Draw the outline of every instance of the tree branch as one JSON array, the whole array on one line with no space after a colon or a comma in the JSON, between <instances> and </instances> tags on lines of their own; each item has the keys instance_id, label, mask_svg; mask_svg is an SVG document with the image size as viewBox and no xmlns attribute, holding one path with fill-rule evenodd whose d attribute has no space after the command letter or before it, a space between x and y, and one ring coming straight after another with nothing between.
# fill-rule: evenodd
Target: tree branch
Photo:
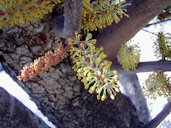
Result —
<instances>
[{"instance_id":1,"label":"tree branch","mask_svg":"<svg viewBox=\"0 0 171 128\"><path fill-rule=\"evenodd\" d=\"M151 32L145 29L142 29L143 31L151 34L155 36L157 36L159 35L153 32Z\"/></svg>"},{"instance_id":2,"label":"tree branch","mask_svg":"<svg viewBox=\"0 0 171 128\"><path fill-rule=\"evenodd\" d=\"M75 33L75 31L79 32L81 27L82 11L82 7L83 5L82 0L64 0L64 19L63 16L58 17L58 16L53 19L54 25L54 29L55 27L54 31L58 33L61 37L65 38L70 37L74 37Z\"/></svg>"},{"instance_id":3,"label":"tree branch","mask_svg":"<svg viewBox=\"0 0 171 128\"><path fill-rule=\"evenodd\" d=\"M24 128L28 127L26 128L49 128L43 121L27 108L24 105L2 88L0 86L0 122L1 126L0 127L2 128L13 127Z\"/></svg>"},{"instance_id":4,"label":"tree branch","mask_svg":"<svg viewBox=\"0 0 171 128\"><path fill-rule=\"evenodd\" d=\"M166 20L162 20L152 23L148 24L144 27L149 27L153 25L155 25L169 21L171 21L171 19L164 19Z\"/></svg>"},{"instance_id":5,"label":"tree branch","mask_svg":"<svg viewBox=\"0 0 171 128\"><path fill-rule=\"evenodd\" d=\"M171 102L168 102L160 113L153 119L145 125L144 124L143 128L156 128L167 116L167 114L168 116L171 111Z\"/></svg>"},{"instance_id":6,"label":"tree branch","mask_svg":"<svg viewBox=\"0 0 171 128\"><path fill-rule=\"evenodd\" d=\"M127 13L129 16L129 18L124 17L126 18L121 19L121 22L117 24L113 24L102 30L97 39L98 40L97 45L98 47L102 47L104 48L104 52L108 55L108 59L111 60L116 60L117 56L117 51L119 48L121 43L127 42L130 39L141 29L151 20L158 14L168 5L171 3L171 0L127 0L133 4L127 8L128 12Z\"/></svg>"},{"instance_id":7,"label":"tree branch","mask_svg":"<svg viewBox=\"0 0 171 128\"><path fill-rule=\"evenodd\" d=\"M157 71L159 70L164 71L171 71L171 61L160 60L160 61L143 62L139 63L138 67L134 70L126 71L125 71L119 63L113 63L111 67L111 70L117 70L119 74L132 74L144 72Z\"/></svg>"},{"instance_id":8,"label":"tree branch","mask_svg":"<svg viewBox=\"0 0 171 128\"><path fill-rule=\"evenodd\" d=\"M2 64L0 62L0 73L3 69Z\"/></svg>"},{"instance_id":9,"label":"tree branch","mask_svg":"<svg viewBox=\"0 0 171 128\"><path fill-rule=\"evenodd\" d=\"M159 35L153 32L151 32L145 29L142 29L143 31L153 35L156 36L157 36ZM171 37L165 36L167 39L171 39Z\"/></svg>"}]
</instances>

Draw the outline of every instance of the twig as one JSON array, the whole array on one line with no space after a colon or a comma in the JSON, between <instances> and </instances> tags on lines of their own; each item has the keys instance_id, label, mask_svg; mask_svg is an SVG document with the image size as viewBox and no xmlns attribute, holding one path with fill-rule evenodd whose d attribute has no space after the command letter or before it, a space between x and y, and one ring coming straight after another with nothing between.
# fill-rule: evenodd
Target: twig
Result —
<instances>
[{"instance_id":1,"label":"twig","mask_svg":"<svg viewBox=\"0 0 171 128\"><path fill-rule=\"evenodd\" d=\"M144 31L148 33L152 34L156 36L157 36L159 35L153 32L151 32L145 29L141 29ZM166 37L165 35L165 38L171 39L171 37Z\"/></svg>"},{"instance_id":2,"label":"twig","mask_svg":"<svg viewBox=\"0 0 171 128\"><path fill-rule=\"evenodd\" d=\"M145 28L148 27L153 26L151 25L156 25L164 22L171 21L171 19L164 19L166 20L162 20L152 23L146 25Z\"/></svg>"},{"instance_id":3,"label":"twig","mask_svg":"<svg viewBox=\"0 0 171 128\"><path fill-rule=\"evenodd\" d=\"M141 29L146 32L147 32L156 36L158 36L158 34L151 32L145 29Z\"/></svg>"}]
</instances>

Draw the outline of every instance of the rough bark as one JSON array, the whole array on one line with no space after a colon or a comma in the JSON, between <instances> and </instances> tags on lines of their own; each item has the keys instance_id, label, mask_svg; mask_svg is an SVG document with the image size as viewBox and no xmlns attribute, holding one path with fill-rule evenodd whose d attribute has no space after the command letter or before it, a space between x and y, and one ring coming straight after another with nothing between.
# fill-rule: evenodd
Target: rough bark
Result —
<instances>
[{"instance_id":1,"label":"rough bark","mask_svg":"<svg viewBox=\"0 0 171 128\"><path fill-rule=\"evenodd\" d=\"M30 45L26 45L21 43L22 37L25 33L25 29L29 29L33 34L38 28L39 30L42 26L34 22L33 26L28 27L30 28L20 27L4 28L0 36L0 56L3 61L2 63L6 70L11 76L14 79L26 90L38 106L38 107L56 126L60 128L66 127L73 128L80 127L84 128L91 127L106 128L104 127L121 128L136 128L140 127L140 123L135 109L130 100L126 97L119 93L115 101L108 100L104 102L97 101L95 95L91 95L86 92L81 84L77 79L74 73L71 68L72 65L69 59L65 59L63 63L55 66L48 72L43 73L34 79L24 83L17 81L16 76L19 72L18 72L24 65L29 63L39 56L40 56L40 52L43 52L49 49L54 49L59 40L57 36L56 38L53 33L49 32L50 37L49 43L45 45L45 44L38 45L34 42ZM117 48L119 47L116 45L121 43L127 39L132 37L135 33L160 11L163 7L171 1L167 0L158 0L154 1L150 0L134 0L135 4L130 7L129 15L130 13L130 19L123 19L123 22L116 27L112 26L112 28L108 31L104 30L100 35L102 37L98 41L104 38L100 44L100 46L104 46L105 50L109 56L109 58L113 58L113 50L115 54ZM117 42L113 44L113 40L117 40ZM151 8L152 5L155 8ZM113 29L117 29L114 32ZM105 40L108 39L107 43ZM142 9L144 11L139 11ZM110 33L112 30L112 34Z\"/></svg>"},{"instance_id":2,"label":"rough bark","mask_svg":"<svg viewBox=\"0 0 171 128\"><path fill-rule=\"evenodd\" d=\"M87 128L91 127L98 128L112 127L113 128L136 128L140 127L140 123L137 116L136 110L131 101L125 96L121 94L118 94L117 98L113 101L109 99L104 102L101 102L96 99L96 95L90 95L83 87L80 81L78 81L72 69L72 65L68 57L65 61L60 64L55 66L49 71L41 74L36 78L25 83L17 80L15 76L19 73L18 71L26 64L30 63L31 61L39 56L39 52L43 50L43 48L47 47L46 49L50 48L55 46L59 39L53 35L53 33L49 32L50 36L48 44L44 45L34 45L34 41L32 45L26 45L21 42L22 38L22 34L24 30L33 27L33 33L34 30L42 27L41 25L34 23L34 27L32 26L25 28L19 28L15 27L4 29L2 34L0 36L0 55L3 61L2 63L7 73L23 87L29 94L36 103L45 116L57 126L55 127L64 128L62 127L74 128L78 127Z\"/></svg>"},{"instance_id":3,"label":"rough bark","mask_svg":"<svg viewBox=\"0 0 171 128\"><path fill-rule=\"evenodd\" d=\"M164 107L160 113L153 119L149 122L142 127L144 128L155 128L169 115L171 111L171 102L168 102Z\"/></svg>"},{"instance_id":4,"label":"rough bark","mask_svg":"<svg viewBox=\"0 0 171 128\"><path fill-rule=\"evenodd\" d=\"M127 14L129 15L129 18L123 18L118 24L114 24L108 27L107 27L99 34L98 39L97 45L98 47L102 47L104 48L104 52L108 55L108 59L110 60L114 60L116 61L117 52L119 47L120 47L120 44L126 42L132 38L138 31L146 25L147 25L150 20L151 20L164 9L167 5L171 4L171 0L129 0L127 1L132 3L132 5L126 9L128 10Z\"/></svg>"},{"instance_id":5,"label":"rough bark","mask_svg":"<svg viewBox=\"0 0 171 128\"><path fill-rule=\"evenodd\" d=\"M138 114L138 116L141 122L145 123L149 121L150 118L148 109L145 97L143 96L142 91L138 78L136 74L131 74L127 75L119 75L119 77L121 84L121 89L123 94L129 97L135 106Z\"/></svg>"},{"instance_id":6,"label":"rough bark","mask_svg":"<svg viewBox=\"0 0 171 128\"><path fill-rule=\"evenodd\" d=\"M0 88L0 127L3 128L49 128L45 123L32 112L22 104L22 103L12 96L6 91L2 88Z\"/></svg>"}]
</instances>

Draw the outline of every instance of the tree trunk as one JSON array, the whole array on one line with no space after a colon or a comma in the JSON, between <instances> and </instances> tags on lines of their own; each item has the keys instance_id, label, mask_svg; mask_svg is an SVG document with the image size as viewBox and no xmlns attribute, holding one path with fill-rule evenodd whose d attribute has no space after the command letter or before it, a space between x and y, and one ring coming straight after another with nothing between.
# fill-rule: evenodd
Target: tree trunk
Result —
<instances>
[{"instance_id":1,"label":"tree trunk","mask_svg":"<svg viewBox=\"0 0 171 128\"><path fill-rule=\"evenodd\" d=\"M84 89L82 84L77 78L71 67L72 66L71 62L69 58L65 59L61 64L55 66L47 72L42 73L37 77L24 83L16 79L16 75L19 74L19 70L26 64L30 63L34 59L40 56L40 51L44 51L48 49L54 48L59 40L59 38L54 36L53 33L49 32L50 36L48 44L44 45L41 42L41 45L36 45L34 41L29 45L22 43L24 31L32 29L30 34L34 34L35 31L43 27L41 23L35 21L34 26L18 27L14 27L4 28L3 32L0 36L0 54L1 60L3 60L2 64L7 73L28 93L32 98L44 115L48 117L57 127L62 128L91 128L89 127L96 128L140 128L140 122L137 116L136 110L129 98L121 94L118 94L115 100L108 99L103 102L97 100L95 94L91 95Z\"/></svg>"},{"instance_id":2,"label":"tree trunk","mask_svg":"<svg viewBox=\"0 0 171 128\"><path fill-rule=\"evenodd\" d=\"M15 98L8 93L2 88L0 88L0 127L3 128L49 128L45 123L32 112L21 103Z\"/></svg>"}]
</instances>

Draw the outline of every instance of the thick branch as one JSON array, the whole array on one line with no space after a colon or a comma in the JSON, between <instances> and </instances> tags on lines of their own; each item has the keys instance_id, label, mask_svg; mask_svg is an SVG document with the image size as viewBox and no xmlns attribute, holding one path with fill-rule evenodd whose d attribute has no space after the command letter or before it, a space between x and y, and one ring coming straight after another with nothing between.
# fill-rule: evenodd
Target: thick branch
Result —
<instances>
[{"instance_id":1,"label":"thick branch","mask_svg":"<svg viewBox=\"0 0 171 128\"><path fill-rule=\"evenodd\" d=\"M82 11L82 7L83 5L82 0L64 0L64 18L62 17L58 17L58 16L54 18L55 31L60 34L61 37L65 38L70 37L74 37L74 35L75 31L79 32L81 27Z\"/></svg>"},{"instance_id":2,"label":"thick branch","mask_svg":"<svg viewBox=\"0 0 171 128\"><path fill-rule=\"evenodd\" d=\"M168 102L160 113L153 119L142 128L156 128L167 116L167 114L168 116L171 111L171 102Z\"/></svg>"},{"instance_id":3,"label":"thick branch","mask_svg":"<svg viewBox=\"0 0 171 128\"><path fill-rule=\"evenodd\" d=\"M111 70L116 70L121 74L133 74L143 72L158 71L158 70L165 71L171 71L171 61L168 61L162 60L160 61L144 62L139 63L138 67L134 70L126 71L122 68L120 64L113 63L111 67Z\"/></svg>"},{"instance_id":4,"label":"thick branch","mask_svg":"<svg viewBox=\"0 0 171 128\"><path fill-rule=\"evenodd\" d=\"M168 5L171 3L171 0L129 0L132 1L132 5L131 6L127 8L128 12L129 18L123 18L119 24L114 24L106 28L99 34L98 39L98 44L97 42L98 47L104 47L104 52L108 55L108 59L111 60L112 60L116 59L117 51L120 46L120 44L129 40L130 39L142 28L152 19L158 14Z\"/></svg>"},{"instance_id":5,"label":"thick branch","mask_svg":"<svg viewBox=\"0 0 171 128\"><path fill-rule=\"evenodd\" d=\"M43 121L34 114L27 108L15 98L8 93L2 88L0 86L0 120L1 128L20 128L49 128Z\"/></svg>"},{"instance_id":6,"label":"thick branch","mask_svg":"<svg viewBox=\"0 0 171 128\"><path fill-rule=\"evenodd\" d=\"M119 79L121 84L120 87L122 93L130 98L134 105L135 105L138 117L140 121L144 124L147 124L145 123L149 122L149 111L147 105L146 100L142 92L141 85L140 87L140 82L139 82L137 74L130 74L122 75L124 74L119 74Z\"/></svg>"}]
</instances>

